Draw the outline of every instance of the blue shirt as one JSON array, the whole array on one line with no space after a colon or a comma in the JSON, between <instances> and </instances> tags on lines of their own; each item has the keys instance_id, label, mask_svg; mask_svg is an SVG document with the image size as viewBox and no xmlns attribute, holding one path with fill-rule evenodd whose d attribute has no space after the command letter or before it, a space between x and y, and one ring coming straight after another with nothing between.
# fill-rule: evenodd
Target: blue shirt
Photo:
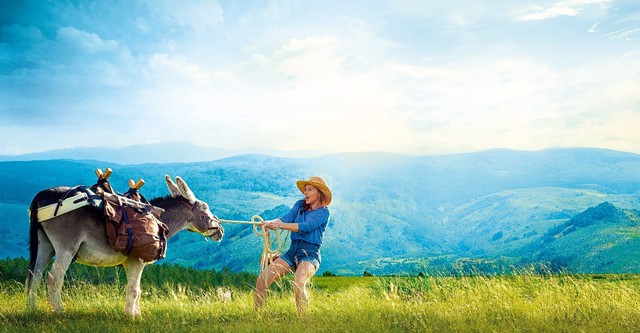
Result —
<instances>
[{"instance_id":1,"label":"blue shirt","mask_svg":"<svg viewBox=\"0 0 640 333\"><path fill-rule=\"evenodd\" d=\"M279 219L285 223L298 223L299 231L291 233L291 240L301 240L318 245L322 245L323 235L329 219L330 214L327 207L323 207L310 211L303 211L303 200L299 200L294 205L290 211Z\"/></svg>"}]
</instances>

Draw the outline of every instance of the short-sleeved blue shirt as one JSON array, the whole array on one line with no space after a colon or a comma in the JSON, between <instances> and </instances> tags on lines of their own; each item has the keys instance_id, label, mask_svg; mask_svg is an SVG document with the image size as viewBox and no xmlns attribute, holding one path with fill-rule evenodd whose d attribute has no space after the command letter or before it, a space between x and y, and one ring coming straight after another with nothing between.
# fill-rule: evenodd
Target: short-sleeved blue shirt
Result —
<instances>
[{"instance_id":1,"label":"short-sleeved blue shirt","mask_svg":"<svg viewBox=\"0 0 640 333\"><path fill-rule=\"evenodd\" d=\"M310 211L303 211L303 200L299 200L294 205L290 211L279 219L285 223L298 223L300 231L291 233L291 240L301 240L318 245L322 245L323 235L329 220L330 213L326 206Z\"/></svg>"}]
</instances>

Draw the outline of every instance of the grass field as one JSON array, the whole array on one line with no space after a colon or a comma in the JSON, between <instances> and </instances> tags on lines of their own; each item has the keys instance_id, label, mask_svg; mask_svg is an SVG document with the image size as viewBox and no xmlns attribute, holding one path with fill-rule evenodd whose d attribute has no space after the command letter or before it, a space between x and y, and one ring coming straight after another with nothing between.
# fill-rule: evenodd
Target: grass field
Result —
<instances>
[{"instance_id":1,"label":"grass field","mask_svg":"<svg viewBox=\"0 0 640 333\"><path fill-rule=\"evenodd\" d=\"M450 332L632 332L640 330L640 276L630 275L575 276L567 275L542 276L530 274L511 276L481 277L315 277L310 293L311 301L307 317L303 319L297 317L289 278L271 292L265 308L259 312L254 311L250 287L238 289L234 287L231 301L223 303L212 289L204 290L178 285L166 285L162 287L143 286L142 320L127 320L123 313L123 290L112 285L95 285L78 283L66 286L63 295L66 311L62 314L55 314L45 299L44 288L40 288L36 313L26 314L24 285L14 282L1 282L0 287L0 331L7 332L227 332Z\"/></svg>"}]
</instances>

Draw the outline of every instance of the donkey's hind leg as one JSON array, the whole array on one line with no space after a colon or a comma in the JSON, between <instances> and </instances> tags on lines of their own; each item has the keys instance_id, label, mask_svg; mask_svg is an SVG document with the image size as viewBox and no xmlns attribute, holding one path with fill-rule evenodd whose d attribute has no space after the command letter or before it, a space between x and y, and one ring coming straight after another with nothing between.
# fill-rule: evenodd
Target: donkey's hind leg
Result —
<instances>
[{"instance_id":1,"label":"donkey's hind leg","mask_svg":"<svg viewBox=\"0 0 640 333\"><path fill-rule=\"evenodd\" d=\"M64 279L65 274L71 263L75 255L67 252L63 253L56 253L56 258L49 272L47 280L48 294L49 301L53 306L56 312L62 312L63 307L62 306L61 296Z\"/></svg>"},{"instance_id":2,"label":"donkey's hind leg","mask_svg":"<svg viewBox=\"0 0 640 333\"><path fill-rule=\"evenodd\" d=\"M51 244L46 237L40 237L36 260L33 270L28 272L29 276L27 286L27 311L34 311L36 307L37 290L45 268L48 262L53 258L54 250Z\"/></svg>"}]
</instances>

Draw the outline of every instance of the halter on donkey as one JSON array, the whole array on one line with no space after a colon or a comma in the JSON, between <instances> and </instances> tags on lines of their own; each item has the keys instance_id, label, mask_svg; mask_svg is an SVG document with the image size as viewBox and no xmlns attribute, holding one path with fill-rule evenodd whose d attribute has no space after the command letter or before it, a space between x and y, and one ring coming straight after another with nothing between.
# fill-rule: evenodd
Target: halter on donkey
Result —
<instances>
[{"instance_id":1,"label":"halter on donkey","mask_svg":"<svg viewBox=\"0 0 640 333\"><path fill-rule=\"evenodd\" d=\"M47 276L48 298L56 311L62 311L61 292L65 274L69 266L74 260L85 265L100 266L124 265L128 281L126 288L125 313L133 317L140 317L140 279L144 268L147 263L115 251L111 248L106 236L105 222L103 213L88 205L54 217L41 223L38 218L38 208L47 206L69 196L76 195L80 190L67 187L57 187L41 191L34 198L30 207L30 261L27 285L27 310L35 310L37 288L46 265L55 256L55 260ZM174 182L166 175L166 182L171 195L150 200L150 204L165 209L161 219L168 227L167 239L184 229L196 232L218 241L222 239L224 231L218 219L211 213L207 204L197 199L186 183L178 176Z\"/></svg>"}]
</instances>

